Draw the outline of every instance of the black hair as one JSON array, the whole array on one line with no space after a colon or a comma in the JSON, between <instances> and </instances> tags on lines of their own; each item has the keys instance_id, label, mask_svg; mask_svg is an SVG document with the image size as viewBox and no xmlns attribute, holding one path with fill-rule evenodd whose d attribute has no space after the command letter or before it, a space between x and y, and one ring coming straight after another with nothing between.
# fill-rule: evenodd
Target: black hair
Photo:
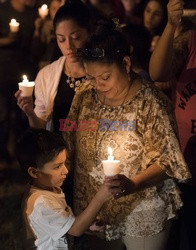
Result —
<instances>
[{"instance_id":1,"label":"black hair","mask_svg":"<svg viewBox=\"0 0 196 250\"><path fill-rule=\"evenodd\" d=\"M83 2L79 0L74 0L76 1L66 1L64 5L59 8L54 18L53 22L54 30L56 30L56 26L61 22L65 20L72 20L76 22L79 27L84 28L88 30L90 29L90 21L91 17L90 12L88 8Z\"/></svg>"},{"instance_id":2,"label":"black hair","mask_svg":"<svg viewBox=\"0 0 196 250\"><path fill-rule=\"evenodd\" d=\"M108 19L104 18L106 19L101 19L97 21L94 31L86 42L83 47L83 49L79 49L78 51L78 55L82 58L84 62L99 62L109 64L115 63L122 68L123 64L123 59L126 55L130 57L130 47L125 36L124 35L116 26L113 20Z\"/></svg>"},{"instance_id":3,"label":"black hair","mask_svg":"<svg viewBox=\"0 0 196 250\"><path fill-rule=\"evenodd\" d=\"M163 12L163 17L161 22L152 35L154 36L155 35L161 35L166 25L167 21L167 6L168 0L146 0L145 4L144 5L143 14L146 7L149 2L154 1L158 2L161 7L161 8Z\"/></svg>"},{"instance_id":4,"label":"black hair","mask_svg":"<svg viewBox=\"0 0 196 250\"><path fill-rule=\"evenodd\" d=\"M150 56L151 37L150 33L143 25L129 24L124 27L123 26L123 31L130 45L131 47L132 45L133 50L131 53L132 65L138 67L140 67L148 71L148 67Z\"/></svg>"},{"instance_id":5,"label":"black hair","mask_svg":"<svg viewBox=\"0 0 196 250\"><path fill-rule=\"evenodd\" d=\"M62 151L67 149L68 148L66 143L62 136L44 129L41 129L29 128L18 141L17 143L16 152L17 158L23 172L27 177L28 175L28 168L31 167L42 169L44 165L52 160Z\"/></svg>"}]
</instances>

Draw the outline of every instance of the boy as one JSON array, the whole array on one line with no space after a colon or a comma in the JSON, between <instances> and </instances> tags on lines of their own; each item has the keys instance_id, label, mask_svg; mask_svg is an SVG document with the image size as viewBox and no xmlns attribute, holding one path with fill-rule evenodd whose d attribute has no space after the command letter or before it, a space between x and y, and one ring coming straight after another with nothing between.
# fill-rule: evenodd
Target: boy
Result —
<instances>
[{"instance_id":1,"label":"boy","mask_svg":"<svg viewBox=\"0 0 196 250\"><path fill-rule=\"evenodd\" d=\"M92 223L104 203L120 191L114 184L112 180L105 182L100 188L90 203L82 213L75 217L72 213L71 208L66 203L64 195L61 190L61 186L66 178L68 171L66 167L67 153L67 147L65 142L62 137L58 135L43 129L29 129L20 140L17 146L17 153L19 162L24 173L28 174L31 180L28 189L25 193L22 206L25 225L26 236L25 249L51 250L56 249L68 249L66 234L75 236L79 236L85 232Z\"/></svg>"}]
</instances>

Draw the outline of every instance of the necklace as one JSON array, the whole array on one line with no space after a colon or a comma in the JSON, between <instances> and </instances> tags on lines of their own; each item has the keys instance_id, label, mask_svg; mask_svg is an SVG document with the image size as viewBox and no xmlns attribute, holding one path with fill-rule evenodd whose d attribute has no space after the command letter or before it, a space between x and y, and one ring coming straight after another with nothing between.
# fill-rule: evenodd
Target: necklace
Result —
<instances>
[{"instance_id":1,"label":"necklace","mask_svg":"<svg viewBox=\"0 0 196 250\"><path fill-rule=\"evenodd\" d=\"M94 161L95 159L95 164L97 167L100 163L100 158L101 144L104 138L108 131L110 131L111 125L112 127L112 123L113 122L109 123L107 129L104 131L100 129L100 122L95 135L95 145L94 143L95 154L94 154L95 156ZM99 106L100 110L99 115L99 122L101 121L102 113L103 111L104 113L107 109L110 112L115 111L113 110L119 107L119 104L118 107L109 107L105 105L105 97L104 95L103 104ZM131 84L120 106L120 111L119 109L116 115L115 114L116 119L120 120L119 118L123 112L124 106L125 103L131 88L132 84ZM102 134L98 140L98 133L100 130Z\"/></svg>"},{"instance_id":2,"label":"necklace","mask_svg":"<svg viewBox=\"0 0 196 250\"><path fill-rule=\"evenodd\" d=\"M72 75L66 62L65 63L65 73L67 77L66 83L69 84L70 88L74 89L75 92L78 87L79 87L87 80L87 76L79 77L75 77L77 78L70 76Z\"/></svg>"},{"instance_id":3,"label":"necklace","mask_svg":"<svg viewBox=\"0 0 196 250\"><path fill-rule=\"evenodd\" d=\"M70 88L73 88L75 92L77 88L81 86L80 85L84 83L87 79L87 78L86 76L78 78L71 77L67 75L67 78L66 83L69 84Z\"/></svg>"}]
</instances>

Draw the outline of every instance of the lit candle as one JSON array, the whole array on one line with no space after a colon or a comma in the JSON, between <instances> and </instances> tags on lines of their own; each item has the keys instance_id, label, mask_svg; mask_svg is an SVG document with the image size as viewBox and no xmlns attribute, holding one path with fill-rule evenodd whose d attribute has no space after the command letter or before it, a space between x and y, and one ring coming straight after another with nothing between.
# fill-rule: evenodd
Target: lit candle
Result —
<instances>
[{"instance_id":1,"label":"lit candle","mask_svg":"<svg viewBox=\"0 0 196 250\"><path fill-rule=\"evenodd\" d=\"M9 24L11 33L12 32L18 32L19 28L19 24L20 26L19 22L16 21L16 19L11 19L10 23Z\"/></svg>"},{"instance_id":2,"label":"lit candle","mask_svg":"<svg viewBox=\"0 0 196 250\"><path fill-rule=\"evenodd\" d=\"M120 161L118 160L114 160L113 152L111 147L108 147L108 151L109 155L108 156L108 160L104 160L102 161L104 173L107 176L112 176L120 173Z\"/></svg>"},{"instance_id":3,"label":"lit candle","mask_svg":"<svg viewBox=\"0 0 196 250\"><path fill-rule=\"evenodd\" d=\"M25 83L29 83L29 81L26 75L23 75L23 81L21 82Z\"/></svg>"},{"instance_id":4,"label":"lit candle","mask_svg":"<svg viewBox=\"0 0 196 250\"><path fill-rule=\"evenodd\" d=\"M38 10L40 17L44 19L48 14L48 10L49 12L48 7L46 4L43 4Z\"/></svg>"},{"instance_id":5,"label":"lit candle","mask_svg":"<svg viewBox=\"0 0 196 250\"><path fill-rule=\"evenodd\" d=\"M22 91L21 96L25 97L28 96L32 96L34 85L35 87L35 82L31 81L29 81L26 75L23 75L23 81L18 83L19 87L20 90Z\"/></svg>"}]
</instances>

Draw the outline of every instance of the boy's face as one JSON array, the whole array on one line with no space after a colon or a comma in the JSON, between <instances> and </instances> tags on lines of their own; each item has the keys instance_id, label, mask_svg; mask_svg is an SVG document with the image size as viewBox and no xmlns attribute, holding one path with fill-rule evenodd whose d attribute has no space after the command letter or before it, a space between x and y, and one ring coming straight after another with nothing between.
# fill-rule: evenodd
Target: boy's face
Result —
<instances>
[{"instance_id":1,"label":"boy's face","mask_svg":"<svg viewBox=\"0 0 196 250\"><path fill-rule=\"evenodd\" d=\"M63 150L51 161L45 164L41 170L38 170L37 174L37 178L33 180L40 186L47 188L60 187L62 186L64 180L65 180L68 173L67 167L66 167L65 163L67 158L66 151L67 150Z\"/></svg>"}]
</instances>

